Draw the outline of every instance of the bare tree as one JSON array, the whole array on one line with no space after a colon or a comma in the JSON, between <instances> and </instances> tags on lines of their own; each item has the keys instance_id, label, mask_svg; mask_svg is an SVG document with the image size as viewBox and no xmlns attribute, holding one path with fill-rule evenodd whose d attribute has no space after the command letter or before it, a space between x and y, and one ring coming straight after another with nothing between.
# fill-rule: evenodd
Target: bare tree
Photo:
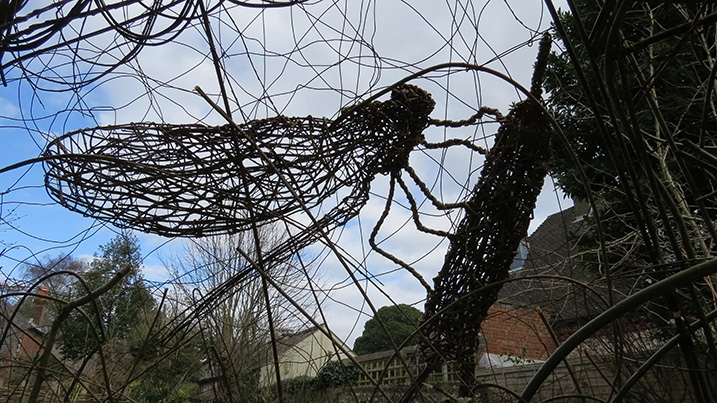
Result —
<instances>
[{"instance_id":1,"label":"bare tree","mask_svg":"<svg viewBox=\"0 0 717 403\"><path fill-rule=\"evenodd\" d=\"M271 342L300 324L292 305L307 307L312 306L311 295L300 285L312 280L309 268L302 266L300 259L265 265L263 271L276 283L281 285L285 295L270 287L253 267L260 260L261 250L269 250L284 241L276 226L266 226L258 229L256 233L244 232L228 235L220 235L187 242L181 252L175 255L167 265L178 280L176 284L177 297L180 304L187 304L190 317L196 317L200 336L204 349L206 364L204 381L210 385L215 398L219 401L250 401L258 395L260 384L260 368L271 361Z\"/></svg>"}]
</instances>

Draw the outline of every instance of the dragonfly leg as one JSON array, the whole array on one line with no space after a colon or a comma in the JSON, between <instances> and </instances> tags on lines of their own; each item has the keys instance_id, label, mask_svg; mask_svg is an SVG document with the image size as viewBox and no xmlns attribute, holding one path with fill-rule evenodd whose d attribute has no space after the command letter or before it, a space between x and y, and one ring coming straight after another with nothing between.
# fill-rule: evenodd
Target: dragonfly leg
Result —
<instances>
[{"instance_id":1,"label":"dragonfly leg","mask_svg":"<svg viewBox=\"0 0 717 403\"><path fill-rule=\"evenodd\" d=\"M406 270L414 276L426 290L430 292L431 288L425 280L415 269L405 262L394 255L386 251L379 246L376 241L376 237L379 231L389 214L391 205L393 202L393 197L395 193L395 188L397 175L392 175L391 179L389 192L384 209L378 221L374 226L369 238L369 245L378 253Z\"/></svg>"},{"instance_id":2,"label":"dragonfly leg","mask_svg":"<svg viewBox=\"0 0 717 403\"><path fill-rule=\"evenodd\" d=\"M422 192L432 203L437 209L442 210L450 210L458 208L466 208L468 207L466 202L449 203L445 203L439 200L433 195L428 187L418 176L413 168L409 166L404 168L409 175Z\"/></svg>"}]
</instances>

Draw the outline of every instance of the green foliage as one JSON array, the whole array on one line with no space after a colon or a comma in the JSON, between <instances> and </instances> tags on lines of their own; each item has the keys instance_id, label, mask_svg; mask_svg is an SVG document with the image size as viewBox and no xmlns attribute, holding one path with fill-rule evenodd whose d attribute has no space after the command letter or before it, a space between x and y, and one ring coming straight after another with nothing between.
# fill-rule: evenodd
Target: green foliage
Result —
<instances>
[{"instance_id":1,"label":"green foliage","mask_svg":"<svg viewBox=\"0 0 717 403\"><path fill-rule=\"evenodd\" d=\"M394 345L399 346L405 342L405 345L409 345L415 341L414 335L423 314L420 310L405 304L386 306L379 309L376 316L366 322L362 335L356 339L353 350L360 355L393 349ZM386 329L386 332L381 326L382 322Z\"/></svg>"},{"instance_id":2,"label":"green foliage","mask_svg":"<svg viewBox=\"0 0 717 403\"><path fill-rule=\"evenodd\" d=\"M290 401L323 401L323 398L319 398L326 390L331 388L354 384L358 378L359 371L354 365L344 365L340 361L334 360L326 363L320 370L316 377L308 376L300 376L289 379L282 379L281 383L283 392L285 396L290 398Z\"/></svg>"},{"instance_id":3,"label":"green foliage","mask_svg":"<svg viewBox=\"0 0 717 403\"><path fill-rule=\"evenodd\" d=\"M572 61L567 52L553 53L550 58L545 85L549 95L548 104L570 143L555 142L559 152L554 153L553 172L564 192L584 200L587 192L620 192L627 186L637 186L639 179L633 175L645 177L647 169L659 167L659 149L664 149L666 136L675 135L674 140L699 142L700 129L713 130L716 123L713 118L703 121L704 83L708 81L711 71L710 66L704 63L706 50L715 47L714 26L704 27L708 32L694 34L692 46L680 46L680 36L669 36L640 51L636 51L623 58L593 44L586 46L581 39L576 19L570 13L562 13L561 20L578 61ZM665 28L714 10L685 6L678 14L672 5L665 4L654 7L639 3L631 3L617 27L624 41L638 43ZM581 16L582 28L609 31L607 26L595 25L600 14L599 3L584 0L572 2ZM571 151L575 153L590 182L587 189L579 176L577 167L570 157ZM618 73L618 66L623 69L620 76L604 78L608 72ZM607 32L592 32L593 36L604 38ZM658 117L665 119L666 127L659 127ZM583 74L584 81L579 80L578 67Z\"/></svg>"},{"instance_id":4,"label":"green foliage","mask_svg":"<svg viewBox=\"0 0 717 403\"><path fill-rule=\"evenodd\" d=\"M219 402L228 401L239 403L250 403L259 401L262 390L261 389L259 365L256 364L256 356L251 355L254 351L241 350L235 351L228 349L218 350L217 346L221 346L215 339L208 342L212 344L207 345L207 339L203 337L203 356L205 360L205 367L210 377L216 379L213 390L214 398ZM225 354L230 351L236 354ZM241 333L244 329L237 329Z\"/></svg>"},{"instance_id":5,"label":"green foliage","mask_svg":"<svg viewBox=\"0 0 717 403\"><path fill-rule=\"evenodd\" d=\"M698 241L707 232L695 222L714 220L715 210L705 205L704 194L713 194L715 183L713 169L704 170L697 164L679 163L691 159L690 143L712 148L717 142L717 121L714 116L709 83L713 67L708 54L717 47L716 26L708 24L685 34L655 36L686 21L695 21L715 11L714 6L681 5L678 13L673 3L626 3L621 16L601 22L597 19L611 14L601 11L602 3L584 0L571 2L581 19L567 13L561 14L560 22L566 31L560 49L570 48L576 57L572 60L568 52L559 51L551 55L545 84L548 95L547 104L566 136L553 143L555 150L551 164L551 174L565 193L579 200L586 200L589 194L594 197L601 211L601 220L590 224L602 226L605 242L601 245L594 234L582 235L582 247L596 251L600 245L604 255L587 258L610 270L640 271L646 267L691 257L690 248L709 256L709 242ZM580 33L582 28L591 39L587 43ZM691 240L677 232L690 231ZM690 182L691 177L705 179ZM675 241L683 237L681 247ZM617 37L609 38L610 33L617 33Z\"/></svg>"},{"instance_id":6,"label":"green foliage","mask_svg":"<svg viewBox=\"0 0 717 403\"><path fill-rule=\"evenodd\" d=\"M122 233L100 248L100 254L96 256L79 280L69 285L66 300L75 301L115 281L113 286L102 292L89 302L72 311L59 327L58 343L64 358L74 360L91 358L102 348L105 362L111 362L115 374L110 374L111 382L132 379L129 391L134 400L148 402L187 402L198 393L197 381L201 374L201 350L189 335L181 332L173 336L163 334L168 321L165 312L158 308L141 275L141 254L137 238L128 233Z\"/></svg>"},{"instance_id":7,"label":"green foliage","mask_svg":"<svg viewBox=\"0 0 717 403\"><path fill-rule=\"evenodd\" d=\"M142 362L146 368L140 379L131 385L132 395L138 400L150 403L160 402L171 403L186 403L199 392L198 380L201 376L201 352L193 343L184 343L180 341L179 345L174 347L160 346L154 349L150 349L151 355L144 355Z\"/></svg>"},{"instance_id":8,"label":"green foliage","mask_svg":"<svg viewBox=\"0 0 717 403\"><path fill-rule=\"evenodd\" d=\"M283 379L281 383L283 392L290 395L294 395L307 393L315 390L317 382L315 377L307 376L298 376L293 378L284 380Z\"/></svg>"},{"instance_id":9,"label":"green foliage","mask_svg":"<svg viewBox=\"0 0 717 403\"><path fill-rule=\"evenodd\" d=\"M341 361L335 360L326 363L320 370L316 378L317 387L321 389L354 384L358 379L359 373L359 369L352 365L344 365Z\"/></svg>"},{"instance_id":10,"label":"green foliage","mask_svg":"<svg viewBox=\"0 0 717 403\"><path fill-rule=\"evenodd\" d=\"M714 4L690 4L627 2L622 4L577 0L571 3L579 18L564 12L559 19L564 29L560 50L571 49L573 57L563 50L551 55L545 85L549 97L547 103L565 136L555 140L551 173L564 192L579 200L594 199L597 212L583 223L585 230L577 233L580 261L611 281L604 295L619 299L702 259L713 258L716 250L714 222L717 217L717 177L713 162L717 143L717 129L714 55L717 48L717 25L706 17L714 14L717 8ZM701 316L714 300L711 285L697 283L635 308L629 315L665 329L658 337L673 337L676 330L664 325L671 322L681 329L682 318ZM704 354L684 344L680 347L687 361ZM679 31L689 24L695 24L688 30Z\"/></svg>"},{"instance_id":11,"label":"green foliage","mask_svg":"<svg viewBox=\"0 0 717 403\"><path fill-rule=\"evenodd\" d=\"M260 373L256 368L243 370L237 374L221 374L222 379L219 385L219 391L218 396L220 401L231 401L239 403L261 402Z\"/></svg>"},{"instance_id":12,"label":"green foliage","mask_svg":"<svg viewBox=\"0 0 717 403\"><path fill-rule=\"evenodd\" d=\"M119 272L127 269L127 274L122 277L118 283L79 309L73 311L62 324L58 338L60 349L64 357L70 359L77 359L90 355L109 340L129 342L138 342L136 331L151 317L154 304L151 294L144 284L141 272L141 254L136 237L123 232L106 245L100 247L101 255L96 255L89 268L80 281L75 282L67 299L75 300L85 296L104 285Z\"/></svg>"}]
</instances>

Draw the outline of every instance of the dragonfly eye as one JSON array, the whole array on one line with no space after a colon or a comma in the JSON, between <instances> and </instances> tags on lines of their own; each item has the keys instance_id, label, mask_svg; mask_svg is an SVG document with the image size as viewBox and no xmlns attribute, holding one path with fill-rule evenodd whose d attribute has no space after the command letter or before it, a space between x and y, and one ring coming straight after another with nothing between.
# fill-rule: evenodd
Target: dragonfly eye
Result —
<instances>
[{"instance_id":1,"label":"dragonfly eye","mask_svg":"<svg viewBox=\"0 0 717 403\"><path fill-rule=\"evenodd\" d=\"M391 99L394 103L400 107L401 111L409 121L417 125L422 126L420 130L424 129L427 123L428 117L433 110L436 104L430 93L417 86L409 84L403 84L392 90Z\"/></svg>"}]
</instances>

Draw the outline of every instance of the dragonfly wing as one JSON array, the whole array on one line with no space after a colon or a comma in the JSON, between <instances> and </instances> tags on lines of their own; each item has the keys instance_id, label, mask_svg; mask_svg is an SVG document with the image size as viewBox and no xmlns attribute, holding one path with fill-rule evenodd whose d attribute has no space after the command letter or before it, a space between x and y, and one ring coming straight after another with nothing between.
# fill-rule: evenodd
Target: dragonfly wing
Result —
<instances>
[{"instance_id":1,"label":"dragonfly wing","mask_svg":"<svg viewBox=\"0 0 717 403\"><path fill-rule=\"evenodd\" d=\"M86 129L66 134L52 141L46 149L46 187L51 197L68 209L121 226L166 236L199 236L240 231L249 228L252 223L266 223L282 219L302 209L302 202L310 210L346 184L352 169L345 159L334 162L333 166L325 166L319 141L328 137L324 132L325 125L319 119L278 117L250 122L236 130L228 126L176 125L141 123Z\"/></svg>"}]
</instances>

